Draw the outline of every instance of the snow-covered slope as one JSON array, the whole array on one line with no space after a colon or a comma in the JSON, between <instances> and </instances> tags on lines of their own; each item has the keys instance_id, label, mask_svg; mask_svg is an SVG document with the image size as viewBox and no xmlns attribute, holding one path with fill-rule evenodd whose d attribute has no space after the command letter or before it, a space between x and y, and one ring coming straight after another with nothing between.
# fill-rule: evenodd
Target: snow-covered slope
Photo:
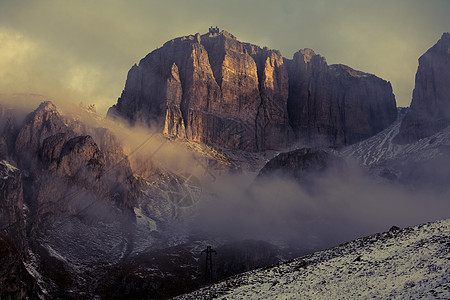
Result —
<instances>
[{"instance_id":1,"label":"snow-covered slope","mask_svg":"<svg viewBox=\"0 0 450 300\"><path fill-rule=\"evenodd\" d=\"M397 144L392 141L398 133L402 119L401 117L386 129L374 136L361 142L349 146L343 149L341 153L346 156L351 156L355 158L364 166L373 166L391 160L398 160L421 161L439 156L449 151L450 143L450 127L447 128L429 137L421 139L416 142L408 144Z\"/></svg>"},{"instance_id":2,"label":"snow-covered slope","mask_svg":"<svg viewBox=\"0 0 450 300\"><path fill-rule=\"evenodd\" d=\"M315 253L274 267L257 270L242 274L190 294L180 296L176 299L210 299L214 298L225 299L367 299L371 298L382 299L450 299L450 219L449 219L400 230L394 228L387 232L358 239L331 249Z\"/></svg>"}]
</instances>

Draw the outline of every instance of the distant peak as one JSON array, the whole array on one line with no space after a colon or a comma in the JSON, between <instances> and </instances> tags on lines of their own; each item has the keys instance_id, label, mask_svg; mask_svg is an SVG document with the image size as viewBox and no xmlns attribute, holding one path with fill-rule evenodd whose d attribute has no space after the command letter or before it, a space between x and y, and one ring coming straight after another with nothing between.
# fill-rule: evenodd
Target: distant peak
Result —
<instances>
[{"instance_id":1,"label":"distant peak","mask_svg":"<svg viewBox=\"0 0 450 300\"><path fill-rule=\"evenodd\" d=\"M299 51L301 52L301 53L306 56L311 56L311 57L315 55L316 55L313 49L309 48L305 48Z\"/></svg>"},{"instance_id":2,"label":"distant peak","mask_svg":"<svg viewBox=\"0 0 450 300\"><path fill-rule=\"evenodd\" d=\"M50 101L44 101L46 102L42 102L36 110L37 111L56 111L57 109L55 105Z\"/></svg>"},{"instance_id":3,"label":"distant peak","mask_svg":"<svg viewBox=\"0 0 450 300\"><path fill-rule=\"evenodd\" d=\"M305 48L299 51L299 52L303 57L304 62L306 63L310 62L313 57L317 55L316 54L313 49L307 48Z\"/></svg>"},{"instance_id":4,"label":"distant peak","mask_svg":"<svg viewBox=\"0 0 450 300\"><path fill-rule=\"evenodd\" d=\"M450 33L446 32L445 31L438 42L438 44L442 44L448 46L450 46Z\"/></svg>"}]
</instances>

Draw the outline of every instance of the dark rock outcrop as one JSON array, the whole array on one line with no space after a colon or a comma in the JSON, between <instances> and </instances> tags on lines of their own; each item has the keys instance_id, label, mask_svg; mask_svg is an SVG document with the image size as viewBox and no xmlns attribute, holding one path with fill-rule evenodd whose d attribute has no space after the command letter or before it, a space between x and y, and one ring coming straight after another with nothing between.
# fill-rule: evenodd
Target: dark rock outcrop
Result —
<instances>
[{"instance_id":1,"label":"dark rock outcrop","mask_svg":"<svg viewBox=\"0 0 450 300\"><path fill-rule=\"evenodd\" d=\"M415 80L415 87L411 104L409 109L402 122L399 133L396 138L396 142L401 143L410 143L432 135L450 125L450 33L444 33L439 41L424 54L419 59L419 64Z\"/></svg>"},{"instance_id":2,"label":"dark rock outcrop","mask_svg":"<svg viewBox=\"0 0 450 300\"><path fill-rule=\"evenodd\" d=\"M26 170L30 168L35 168L38 161L37 153L46 138L59 133L71 133L71 130L52 102L43 102L36 110L27 116L14 142L14 149L18 159L21 168Z\"/></svg>"},{"instance_id":3,"label":"dark rock outcrop","mask_svg":"<svg viewBox=\"0 0 450 300\"><path fill-rule=\"evenodd\" d=\"M395 120L396 114L395 101L390 84L374 76L353 70L344 66L328 66L324 59L307 49L297 53L293 61L284 59L278 51L240 42L227 31L218 34L192 35L172 40L150 53L129 71L124 91L116 104L108 110L108 117L120 116L133 124L142 123L158 128L166 134L204 143L215 147L256 152L271 149L282 149L295 143L295 137L309 143L323 137L329 145L338 146L349 144L373 135Z\"/></svg>"},{"instance_id":4,"label":"dark rock outcrop","mask_svg":"<svg viewBox=\"0 0 450 300\"><path fill-rule=\"evenodd\" d=\"M21 251L24 251L26 247L25 236L24 206L22 176L20 170L13 166L7 161L0 161L0 228L7 236L11 238L15 245L15 247Z\"/></svg>"},{"instance_id":5,"label":"dark rock outcrop","mask_svg":"<svg viewBox=\"0 0 450 300\"><path fill-rule=\"evenodd\" d=\"M281 153L267 163L260 171L257 178L260 179L266 177L275 175L293 179L302 184L310 183L315 176L322 175L327 171L342 170L346 165L343 159L331 153L321 149L303 148L289 152Z\"/></svg>"},{"instance_id":6,"label":"dark rock outcrop","mask_svg":"<svg viewBox=\"0 0 450 300\"><path fill-rule=\"evenodd\" d=\"M42 293L40 290L36 281L27 271L23 263L23 256L10 239L4 235L0 233L0 299L43 299Z\"/></svg>"},{"instance_id":7,"label":"dark rock outcrop","mask_svg":"<svg viewBox=\"0 0 450 300\"><path fill-rule=\"evenodd\" d=\"M239 241L231 244L227 244L217 248L217 252L221 254L215 259L216 277L217 281L242 273L259 268L266 267L278 263L279 261L280 250L275 246L263 241L249 240L245 240L243 241Z\"/></svg>"}]
</instances>

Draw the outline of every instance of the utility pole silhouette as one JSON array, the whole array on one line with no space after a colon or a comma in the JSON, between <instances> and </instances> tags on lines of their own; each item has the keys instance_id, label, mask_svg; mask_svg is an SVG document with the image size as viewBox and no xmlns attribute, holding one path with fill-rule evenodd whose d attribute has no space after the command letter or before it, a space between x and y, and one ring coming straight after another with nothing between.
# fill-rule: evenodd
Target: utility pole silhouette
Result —
<instances>
[{"instance_id":1,"label":"utility pole silhouette","mask_svg":"<svg viewBox=\"0 0 450 300\"><path fill-rule=\"evenodd\" d=\"M212 258L212 254L213 252L216 256L217 254L218 253L214 250L213 250L211 246L207 246L207 249L203 250L201 253L201 254L206 253L206 257L205 274L205 283L209 284L212 283L213 283L213 275Z\"/></svg>"}]
</instances>

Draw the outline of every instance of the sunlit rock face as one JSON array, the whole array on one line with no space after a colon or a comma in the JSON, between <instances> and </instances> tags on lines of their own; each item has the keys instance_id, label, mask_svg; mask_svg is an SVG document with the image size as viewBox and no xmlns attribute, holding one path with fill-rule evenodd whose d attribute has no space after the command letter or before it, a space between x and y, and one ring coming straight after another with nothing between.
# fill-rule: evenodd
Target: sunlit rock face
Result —
<instances>
[{"instance_id":1,"label":"sunlit rock face","mask_svg":"<svg viewBox=\"0 0 450 300\"><path fill-rule=\"evenodd\" d=\"M133 124L142 123L160 128L166 135L185 138L221 148L255 152L273 149L278 150L292 145L298 141L317 144L319 139L332 146L346 145L373 135L394 121L396 116L396 105L390 84L375 76L353 70L345 66L328 66L323 58L317 55L311 50L299 51L292 60L284 59L279 51L240 42L227 31L202 35L197 34L174 39L149 54L129 71L124 91L116 104L108 112L109 117L120 116Z\"/></svg>"},{"instance_id":2,"label":"sunlit rock face","mask_svg":"<svg viewBox=\"0 0 450 300\"><path fill-rule=\"evenodd\" d=\"M419 59L419 66L416 74L415 83L415 88L413 92L413 97L410 108L403 120L396 141L400 143L410 143L432 135L450 125L450 33L444 33L439 41L424 54Z\"/></svg>"}]
</instances>

